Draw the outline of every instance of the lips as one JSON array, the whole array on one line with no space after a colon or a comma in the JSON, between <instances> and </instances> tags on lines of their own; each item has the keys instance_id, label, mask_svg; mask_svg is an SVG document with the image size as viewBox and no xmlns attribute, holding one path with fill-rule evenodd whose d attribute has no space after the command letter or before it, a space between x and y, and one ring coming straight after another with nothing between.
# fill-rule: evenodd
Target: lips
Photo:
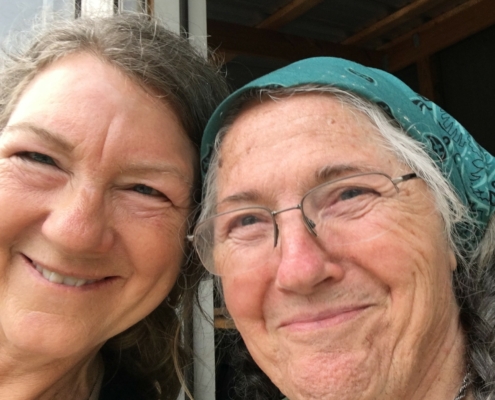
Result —
<instances>
[{"instance_id":1,"label":"lips","mask_svg":"<svg viewBox=\"0 0 495 400\"><path fill-rule=\"evenodd\" d=\"M281 328L287 328L293 330L310 330L338 325L354 318L363 311L369 308L372 305L354 305L350 306L346 306L315 313L302 313L294 316L281 322L279 326Z\"/></svg>"},{"instance_id":2,"label":"lips","mask_svg":"<svg viewBox=\"0 0 495 400\"><path fill-rule=\"evenodd\" d=\"M96 282L102 281L106 278L100 279L90 279L78 278L73 276L65 275L58 273L40 265L34 261L26 257L26 258L34 267L40 274L43 278L50 282L73 287L79 287L95 283Z\"/></svg>"}]
</instances>

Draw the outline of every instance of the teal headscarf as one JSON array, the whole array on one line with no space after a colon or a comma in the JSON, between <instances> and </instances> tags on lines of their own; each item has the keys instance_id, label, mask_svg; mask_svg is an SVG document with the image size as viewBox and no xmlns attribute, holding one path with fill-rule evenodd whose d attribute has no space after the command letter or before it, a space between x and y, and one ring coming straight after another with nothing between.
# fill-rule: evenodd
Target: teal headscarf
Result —
<instances>
[{"instance_id":1,"label":"teal headscarf","mask_svg":"<svg viewBox=\"0 0 495 400\"><path fill-rule=\"evenodd\" d=\"M416 93L401 81L392 75L380 70L369 68L347 60L327 57L320 57L302 60L268 74L251 82L233 93L222 102L211 118L206 128L201 147L201 160L204 174L207 170L215 138L224 121L224 119L235 100L243 93L254 88L266 88L289 87L312 84L333 86L353 93L376 104L397 121L407 133L411 137L424 145L428 153L435 161L445 177L452 183L462 201L469 209L478 226L476 230L462 233L474 244L482 237L495 206L495 164L494 157L481 147L459 122L434 103Z\"/></svg>"}]
</instances>

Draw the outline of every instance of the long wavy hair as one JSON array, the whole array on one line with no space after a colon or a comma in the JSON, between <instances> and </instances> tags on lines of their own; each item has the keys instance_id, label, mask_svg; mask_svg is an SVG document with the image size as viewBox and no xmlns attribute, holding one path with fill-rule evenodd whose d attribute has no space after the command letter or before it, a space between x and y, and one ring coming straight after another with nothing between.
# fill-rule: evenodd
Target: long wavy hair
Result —
<instances>
[{"instance_id":1,"label":"long wavy hair","mask_svg":"<svg viewBox=\"0 0 495 400\"><path fill-rule=\"evenodd\" d=\"M227 94L227 87L223 77L215 66L189 44L187 39L170 32L155 19L145 14L131 13L101 18L82 18L74 20L53 20L47 28L34 28L29 39L25 44L4 52L0 69L0 134L26 87L40 71L61 58L76 53L88 53L107 63L116 67L148 92L174 109L189 139L199 148L202 132L210 115L219 103ZM139 384L143 399L176 399L184 380L183 371L190 359L190 353L185 345L183 327L189 325L197 286L203 272L192 255L192 251L184 240L185 260L176 283L166 299L152 313L130 328L107 341L101 350L107 372L122 370ZM190 194L196 202L200 200L199 167L196 172L196 185ZM192 215L188 223L193 224L196 215Z\"/></svg>"},{"instance_id":2,"label":"long wavy hair","mask_svg":"<svg viewBox=\"0 0 495 400\"><path fill-rule=\"evenodd\" d=\"M216 184L219 166L219 154L222 142L239 113L243 105L254 102L277 101L301 93L311 92L336 98L345 106L354 112L364 114L375 126L383 146L393 153L399 161L407 165L425 181L434 197L437 210L444 222L445 236L456 256L458 265L453 274L452 286L460 311L460 318L466 337L466 361L469 367L471 388L476 400L495 400L495 218L492 218L482 240L473 247L461 233L474 229L475 224L469 214L467 206L463 205L449 181L441 172L420 143L414 140L378 106L356 95L330 86L305 85L299 87L264 89L253 89L240 96L231 108L223 126L217 136L211 163L206 178L206 190L203 210L199 220L207 218L215 213L215 208L217 195ZM238 399L245 398L260 400L282 398L282 394L252 360L241 337L237 335L227 337L230 344L231 359L236 363L234 367L238 372L235 378L235 392ZM221 282L217 281L218 291L221 297Z\"/></svg>"}]
</instances>

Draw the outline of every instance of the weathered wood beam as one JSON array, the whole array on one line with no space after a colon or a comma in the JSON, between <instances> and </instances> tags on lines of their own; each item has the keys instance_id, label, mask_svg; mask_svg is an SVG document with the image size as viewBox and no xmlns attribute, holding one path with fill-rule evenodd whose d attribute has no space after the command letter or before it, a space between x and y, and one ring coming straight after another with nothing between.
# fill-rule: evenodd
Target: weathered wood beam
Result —
<instances>
[{"instance_id":1,"label":"weathered wood beam","mask_svg":"<svg viewBox=\"0 0 495 400\"><path fill-rule=\"evenodd\" d=\"M214 311L214 324L215 328L220 329L236 329L235 323L234 322L231 317L228 316L228 311L224 308L215 308Z\"/></svg>"},{"instance_id":2,"label":"weathered wood beam","mask_svg":"<svg viewBox=\"0 0 495 400\"><path fill-rule=\"evenodd\" d=\"M423 58L433 54L450 46L486 28L495 24L495 13L494 0L469 0L469 1L444 14L386 45L380 47L379 50L386 53L386 58L385 65L387 69L393 72L401 69Z\"/></svg>"},{"instance_id":3,"label":"weathered wood beam","mask_svg":"<svg viewBox=\"0 0 495 400\"><path fill-rule=\"evenodd\" d=\"M321 56L330 56L346 58L370 66L381 66L382 58L380 52L360 48L353 46L348 46L291 35L281 33L269 30L244 26L212 20L208 20L208 45L212 48L222 52L244 54L248 55L281 59L289 61L294 61L310 57Z\"/></svg>"},{"instance_id":4,"label":"weathered wood beam","mask_svg":"<svg viewBox=\"0 0 495 400\"><path fill-rule=\"evenodd\" d=\"M285 6L281 8L257 25L255 26L259 28L275 30L285 25L294 20L316 6L324 0L293 0Z\"/></svg>"},{"instance_id":5,"label":"weathered wood beam","mask_svg":"<svg viewBox=\"0 0 495 400\"><path fill-rule=\"evenodd\" d=\"M451 2L451 0L416 0L416 1L404 7L393 13L367 28L360 31L347 39L341 44L358 45L364 44L379 37L388 32L417 17L439 5Z\"/></svg>"},{"instance_id":6,"label":"weathered wood beam","mask_svg":"<svg viewBox=\"0 0 495 400\"><path fill-rule=\"evenodd\" d=\"M236 329L236 326L233 320L222 316L217 316L219 317L215 317L214 323L214 327L217 329Z\"/></svg>"}]
</instances>

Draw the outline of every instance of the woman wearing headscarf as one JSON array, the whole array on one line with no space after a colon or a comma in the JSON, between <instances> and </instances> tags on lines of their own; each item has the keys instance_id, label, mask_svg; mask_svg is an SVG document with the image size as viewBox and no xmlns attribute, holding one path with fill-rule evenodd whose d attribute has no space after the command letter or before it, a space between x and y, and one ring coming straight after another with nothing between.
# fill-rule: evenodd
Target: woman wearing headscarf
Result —
<instances>
[{"instance_id":1,"label":"woman wearing headscarf","mask_svg":"<svg viewBox=\"0 0 495 400\"><path fill-rule=\"evenodd\" d=\"M388 73L338 58L315 58L297 62L258 79L233 93L221 104L208 123L202 147L206 194L203 212L192 238L205 267L218 277L226 306L251 356L270 381L246 373L238 379L238 384L257 381L258 386L244 388L246 399L276 398L280 392L291 400L312 399L375 399L486 400L495 398L495 284L494 251L495 161L453 117Z\"/></svg>"},{"instance_id":2,"label":"woman wearing headscarf","mask_svg":"<svg viewBox=\"0 0 495 400\"><path fill-rule=\"evenodd\" d=\"M113 17L52 22L47 29L37 33L28 44L3 60L0 82L0 399L142 400L176 399L181 387L185 365L190 361L183 340L183 327L189 319L200 271L189 256L185 236L192 220L199 180L198 155L199 140L208 117L225 94L225 83L212 66L182 38L169 32L154 19L144 15L122 15Z\"/></svg>"}]
</instances>

